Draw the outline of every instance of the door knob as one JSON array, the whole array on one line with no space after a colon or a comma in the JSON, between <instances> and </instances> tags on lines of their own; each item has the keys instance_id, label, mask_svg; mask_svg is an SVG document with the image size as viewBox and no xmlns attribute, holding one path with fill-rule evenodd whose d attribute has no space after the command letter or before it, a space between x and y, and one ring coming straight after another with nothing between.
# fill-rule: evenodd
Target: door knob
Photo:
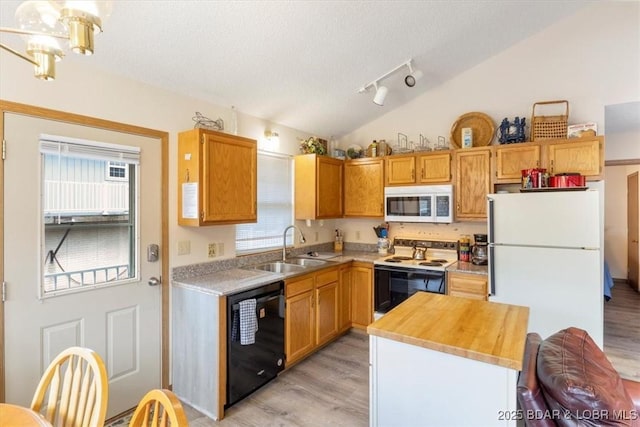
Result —
<instances>
[{"instance_id":1,"label":"door knob","mask_svg":"<svg viewBox=\"0 0 640 427\"><path fill-rule=\"evenodd\" d=\"M148 285L151 286L156 286L160 285L161 281L161 280L155 277L151 277L148 282Z\"/></svg>"}]
</instances>

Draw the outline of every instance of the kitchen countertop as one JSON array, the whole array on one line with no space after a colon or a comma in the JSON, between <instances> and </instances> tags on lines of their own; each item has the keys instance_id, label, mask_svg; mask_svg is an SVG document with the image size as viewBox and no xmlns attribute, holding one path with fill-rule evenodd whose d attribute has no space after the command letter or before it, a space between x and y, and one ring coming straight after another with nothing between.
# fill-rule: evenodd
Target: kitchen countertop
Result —
<instances>
[{"instance_id":1,"label":"kitchen countertop","mask_svg":"<svg viewBox=\"0 0 640 427\"><path fill-rule=\"evenodd\" d=\"M467 273L471 274L488 275L488 265L476 265L470 262L458 261L450 266L445 270L448 272Z\"/></svg>"},{"instance_id":2,"label":"kitchen countertop","mask_svg":"<svg viewBox=\"0 0 640 427\"><path fill-rule=\"evenodd\" d=\"M529 312L528 307L490 302L423 292L418 292L376 321L367 327L367 332L372 335L463 357L516 370L521 370L528 324Z\"/></svg>"},{"instance_id":3,"label":"kitchen countertop","mask_svg":"<svg viewBox=\"0 0 640 427\"><path fill-rule=\"evenodd\" d=\"M185 288L219 296L232 294L252 289L270 283L300 275L314 272L323 269L353 261L366 262L372 262L381 256L376 252L366 252L346 251L333 258L325 259L326 263L319 266L310 266L300 271L288 273L275 273L251 268L250 266L242 268L236 268L218 271L210 274L190 277L172 281L172 286Z\"/></svg>"}]
</instances>

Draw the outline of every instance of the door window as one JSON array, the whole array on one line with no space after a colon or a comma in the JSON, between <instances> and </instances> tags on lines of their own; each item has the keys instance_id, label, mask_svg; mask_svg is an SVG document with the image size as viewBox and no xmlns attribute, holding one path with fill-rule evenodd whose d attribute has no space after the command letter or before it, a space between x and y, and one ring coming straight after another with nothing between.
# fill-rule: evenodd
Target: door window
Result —
<instances>
[{"instance_id":1,"label":"door window","mask_svg":"<svg viewBox=\"0 0 640 427\"><path fill-rule=\"evenodd\" d=\"M42 258L43 262L42 271L41 296L49 296L121 283L137 278L137 174L140 152L138 148L41 134L40 149L42 157Z\"/></svg>"}]
</instances>

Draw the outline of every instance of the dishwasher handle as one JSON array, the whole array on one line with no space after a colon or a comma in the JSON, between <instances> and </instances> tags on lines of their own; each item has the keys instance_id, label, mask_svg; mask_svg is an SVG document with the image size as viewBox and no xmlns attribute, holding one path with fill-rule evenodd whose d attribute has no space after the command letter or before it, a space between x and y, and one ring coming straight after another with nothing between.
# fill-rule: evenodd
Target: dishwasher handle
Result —
<instances>
[{"instance_id":1,"label":"dishwasher handle","mask_svg":"<svg viewBox=\"0 0 640 427\"><path fill-rule=\"evenodd\" d=\"M262 297L256 298L256 306L259 306L264 304L270 301L280 298L282 294L279 290L276 294L276 292L269 294L266 295ZM235 303L237 304L233 304L232 308L234 311L239 309L239 303ZM253 299L251 298L246 298L249 299Z\"/></svg>"}]
</instances>

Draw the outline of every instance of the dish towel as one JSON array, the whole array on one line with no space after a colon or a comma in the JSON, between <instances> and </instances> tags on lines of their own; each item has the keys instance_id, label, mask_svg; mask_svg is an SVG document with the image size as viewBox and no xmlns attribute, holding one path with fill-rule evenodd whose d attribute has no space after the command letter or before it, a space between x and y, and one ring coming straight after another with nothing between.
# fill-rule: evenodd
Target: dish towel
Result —
<instances>
[{"instance_id":1,"label":"dish towel","mask_svg":"<svg viewBox=\"0 0 640 427\"><path fill-rule=\"evenodd\" d=\"M239 342L240 340L240 333L239 329L240 323L239 306L238 308L233 310L232 322L231 339L232 342Z\"/></svg>"},{"instance_id":2,"label":"dish towel","mask_svg":"<svg viewBox=\"0 0 640 427\"><path fill-rule=\"evenodd\" d=\"M255 343L255 334L258 330L258 325L256 313L256 299L247 299L240 302L239 301L240 322L240 341L241 345L250 345Z\"/></svg>"}]
</instances>

